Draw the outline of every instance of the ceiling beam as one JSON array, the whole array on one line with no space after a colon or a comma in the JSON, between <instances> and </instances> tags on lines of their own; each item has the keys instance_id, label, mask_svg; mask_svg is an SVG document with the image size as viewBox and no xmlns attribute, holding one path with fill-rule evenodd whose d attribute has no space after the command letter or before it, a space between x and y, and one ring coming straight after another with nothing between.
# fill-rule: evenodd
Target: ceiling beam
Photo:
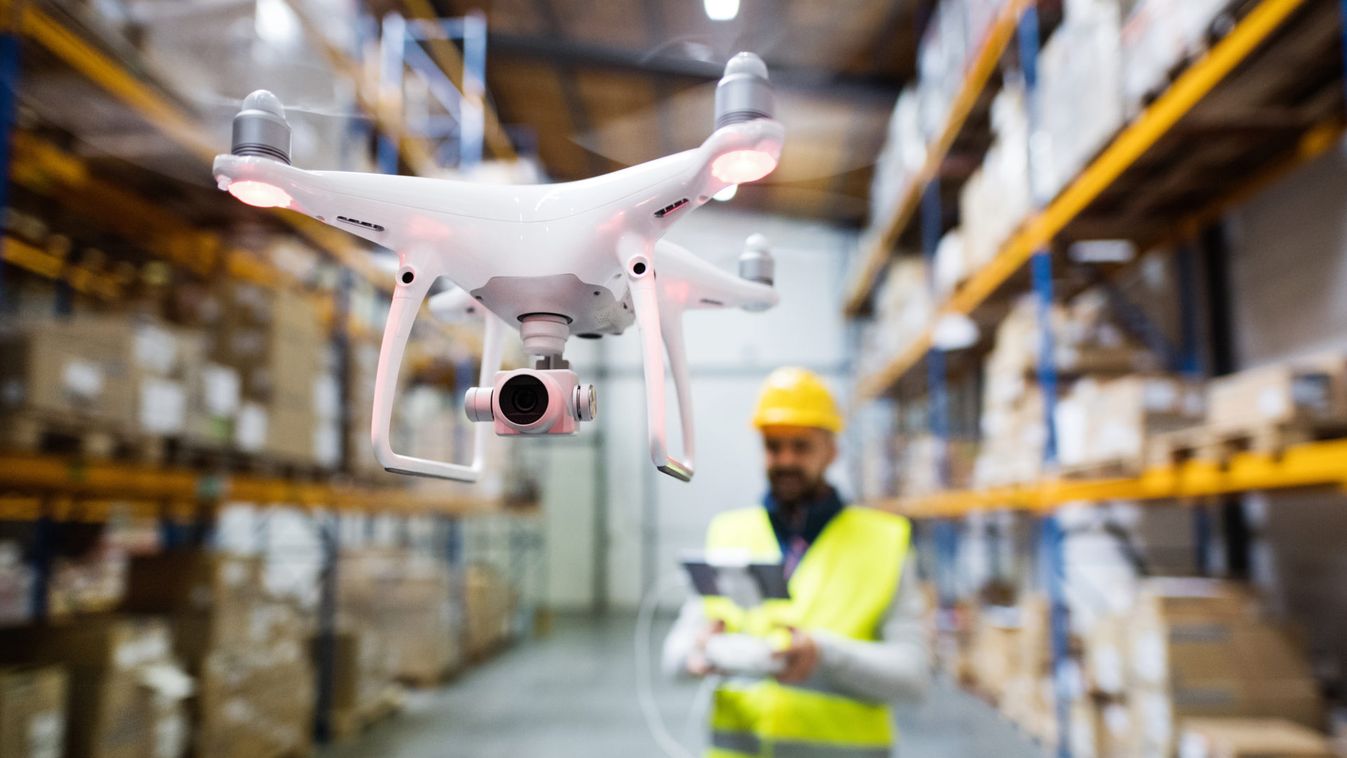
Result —
<instances>
[{"instance_id":1,"label":"ceiling beam","mask_svg":"<svg viewBox=\"0 0 1347 758\"><path fill-rule=\"evenodd\" d=\"M555 64L573 67L594 67L615 69L669 77L714 81L723 76L723 63L660 54L645 55L638 52L564 40L557 36L548 38L492 32L489 36L488 50L494 55L542 59ZM770 77L774 84L785 89L829 93L841 98L893 101L900 93L900 83L884 77L847 75L825 70L796 69L771 66Z\"/></svg>"}]
</instances>

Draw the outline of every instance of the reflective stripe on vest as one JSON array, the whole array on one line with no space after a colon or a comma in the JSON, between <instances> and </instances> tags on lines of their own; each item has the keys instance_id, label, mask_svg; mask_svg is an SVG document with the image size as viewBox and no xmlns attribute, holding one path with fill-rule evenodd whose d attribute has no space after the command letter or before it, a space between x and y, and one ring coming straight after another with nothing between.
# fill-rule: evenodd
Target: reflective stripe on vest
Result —
<instances>
[{"instance_id":1,"label":"reflective stripe on vest","mask_svg":"<svg viewBox=\"0 0 1347 758\"><path fill-rule=\"evenodd\" d=\"M791 600L769 601L759 608L744 610L723 597L705 600L707 618L723 621L729 631L756 634L784 645L786 626L828 631L852 639L875 640L896 591L908 550L910 526L906 519L892 514L851 506L834 517L807 552L789 582ZM803 758L807 756L887 756L893 740L892 719L888 705L854 700L813 683L791 688L770 679L749 683L739 680L724 683L716 692L712 716L712 750L707 754L716 758L762 756ZM721 514L711 523L706 550L739 550L761 560L780 561L780 549L765 509L755 508Z\"/></svg>"}]
</instances>

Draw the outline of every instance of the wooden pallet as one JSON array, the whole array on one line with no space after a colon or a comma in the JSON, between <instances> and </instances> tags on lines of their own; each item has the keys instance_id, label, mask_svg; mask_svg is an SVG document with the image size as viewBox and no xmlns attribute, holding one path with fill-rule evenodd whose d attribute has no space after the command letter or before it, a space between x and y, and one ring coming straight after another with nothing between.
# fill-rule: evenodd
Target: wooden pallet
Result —
<instances>
[{"instance_id":1,"label":"wooden pallet","mask_svg":"<svg viewBox=\"0 0 1347 758\"><path fill-rule=\"evenodd\" d=\"M1148 446L1148 460L1151 466L1162 467L1179 465L1190 460L1194 460L1225 465L1233 455L1241 453L1256 453L1279 458L1287 449L1296 445L1341 437L1347 430L1347 420L1323 420L1297 419L1283 422L1263 422L1199 426L1158 435L1150 440Z\"/></svg>"},{"instance_id":2,"label":"wooden pallet","mask_svg":"<svg viewBox=\"0 0 1347 758\"><path fill-rule=\"evenodd\" d=\"M121 428L107 420L71 412L24 410L4 414L0 419L0 448L23 453L73 455L86 458L140 460L159 454L160 441L155 438Z\"/></svg>"},{"instance_id":3,"label":"wooden pallet","mask_svg":"<svg viewBox=\"0 0 1347 758\"><path fill-rule=\"evenodd\" d=\"M344 710L334 710L332 717L332 734L335 740L344 741L355 738L377 725L400 714L405 704L405 693L401 686L392 683L376 698L355 708Z\"/></svg>"},{"instance_id":4,"label":"wooden pallet","mask_svg":"<svg viewBox=\"0 0 1347 758\"><path fill-rule=\"evenodd\" d=\"M1101 461L1089 462L1059 467L1060 478L1071 480L1117 479L1134 478L1140 475L1145 467L1145 460L1140 458L1128 459L1117 458Z\"/></svg>"}]
</instances>

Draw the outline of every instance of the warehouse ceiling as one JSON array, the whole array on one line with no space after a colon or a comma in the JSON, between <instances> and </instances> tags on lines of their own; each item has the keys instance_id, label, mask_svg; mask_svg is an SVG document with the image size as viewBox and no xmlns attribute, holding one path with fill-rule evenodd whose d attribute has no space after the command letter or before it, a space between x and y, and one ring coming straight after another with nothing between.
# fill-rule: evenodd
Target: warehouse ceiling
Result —
<instances>
[{"instance_id":1,"label":"warehouse ceiling","mask_svg":"<svg viewBox=\"0 0 1347 758\"><path fill-rule=\"evenodd\" d=\"M901 84L912 77L919 0L744 0L738 18L728 22L709 21L699 0L436 0L436 9L442 16L460 16L479 8L488 16L488 87L501 118L525 148L532 142L552 179L572 181L698 145L711 131L714 86L728 57L741 49L758 53L768 62L777 90L779 115L789 131L781 167L763 186L742 188L733 206L859 225L865 217L872 164L883 143L888 119Z\"/></svg>"}]
</instances>

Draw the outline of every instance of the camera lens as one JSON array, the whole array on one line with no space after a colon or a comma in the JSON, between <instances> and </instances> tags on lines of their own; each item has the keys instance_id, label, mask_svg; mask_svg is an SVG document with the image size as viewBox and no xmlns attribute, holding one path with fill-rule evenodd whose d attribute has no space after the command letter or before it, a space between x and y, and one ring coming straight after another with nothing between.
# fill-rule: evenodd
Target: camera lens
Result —
<instances>
[{"instance_id":1,"label":"camera lens","mask_svg":"<svg viewBox=\"0 0 1347 758\"><path fill-rule=\"evenodd\" d=\"M546 413L548 406L548 394L545 386L538 377L522 374L510 378L502 385L500 397L500 408L507 420L519 426L526 426L536 422Z\"/></svg>"}]
</instances>

